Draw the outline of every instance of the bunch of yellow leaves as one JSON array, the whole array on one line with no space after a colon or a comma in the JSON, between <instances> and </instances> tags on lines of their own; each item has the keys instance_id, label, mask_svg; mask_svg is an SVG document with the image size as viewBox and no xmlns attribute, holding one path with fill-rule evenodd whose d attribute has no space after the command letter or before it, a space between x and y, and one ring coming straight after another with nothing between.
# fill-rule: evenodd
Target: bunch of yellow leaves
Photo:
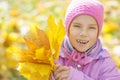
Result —
<instances>
[{"instance_id":1,"label":"bunch of yellow leaves","mask_svg":"<svg viewBox=\"0 0 120 80\"><path fill-rule=\"evenodd\" d=\"M56 24L54 19L51 15L48 19L48 29L47 27L46 31L41 30L37 29L36 32L37 33L31 33L27 34L24 38L26 44L28 48L26 49L20 49L18 53L13 54L14 53L13 51L12 55L17 60L19 64L18 69L22 74L24 76L29 80L49 80L51 71L56 68L55 67L54 60L58 59L59 55L59 51L61 46L61 43L64 37L65 33L63 24L61 20Z\"/></svg>"}]
</instances>

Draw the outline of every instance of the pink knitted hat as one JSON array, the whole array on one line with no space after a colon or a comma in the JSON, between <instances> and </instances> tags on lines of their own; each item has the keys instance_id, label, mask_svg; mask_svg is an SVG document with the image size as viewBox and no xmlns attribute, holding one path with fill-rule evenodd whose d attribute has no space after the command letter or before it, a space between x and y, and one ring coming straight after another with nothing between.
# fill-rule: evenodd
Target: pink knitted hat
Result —
<instances>
[{"instance_id":1,"label":"pink knitted hat","mask_svg":"<svg viewBox=\"0 0 120 80\"><path fill-rule=\"evenodd\" d=\"M95 18L98 24L98 30L99 28L98 32L99 30L98 36L100 34L102 27L103 21L104 15L103 17L104 13L104 9L102 4L97 0L72 0L72 1L68 7L67 10L65 17L65 24L67 35L68 35L69 28L72 21L76 16L83 14L87 14Z\"/></svg>"}]
</instances>

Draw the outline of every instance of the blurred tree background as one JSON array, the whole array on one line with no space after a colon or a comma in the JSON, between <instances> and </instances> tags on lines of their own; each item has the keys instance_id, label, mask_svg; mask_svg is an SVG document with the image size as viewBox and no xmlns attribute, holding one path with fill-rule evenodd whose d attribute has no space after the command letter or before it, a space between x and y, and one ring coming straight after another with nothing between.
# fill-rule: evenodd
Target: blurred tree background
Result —
<instances>
[{"instance_id":1,"label":"blurred tree background","mask_svg":"<svg viewBox=\"0 0 120 80\"><path fill-rule=\"evenodd\" d=\"M29 31L33 31L37 28L44 29L46 29L47 25L47 21L46 21L49 15L54 15L57 20L60 19L64 20L64 16L65 12L67 6L71 0L0 0L0 80L26 80L26 79L22 77L18 71L16 71L17 66L15 61L7 59L10 57L5 53L12 53L13 48L12 45L15 45L19 47L24 47L24 41L22 37ZM120 29L120 6L120 0L99 0L104 4L105 10L105 16L103 31L101 34L101 39L104 47L108 49L109 50L112 57L116 64L117 64L118 68L120 68L120 37L119 33ZM17 51L17 48L16 49Z\"/></svg>"}]
</instances>

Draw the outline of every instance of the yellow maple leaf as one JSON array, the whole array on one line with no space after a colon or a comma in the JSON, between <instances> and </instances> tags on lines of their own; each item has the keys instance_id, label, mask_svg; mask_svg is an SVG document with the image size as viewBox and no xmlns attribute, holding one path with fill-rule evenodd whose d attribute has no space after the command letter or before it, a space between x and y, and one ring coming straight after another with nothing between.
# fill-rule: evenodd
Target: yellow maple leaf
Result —
<instances>
[{"instance_id":1,"label":"yellow maple leaf","mask_svg":"<svg viewBox=\"0 0 120 80\"><path fill-rule=\"evenodd\" d=\"M52 52L54 55L54 59L57 59L59 56L59 52L61 45L61 43L65 34L65 31L64 26L61 19L60 21L59 19L58 25L56 25L55 20L53 16L49 16L48 21L48 29L46 31L49 38Z\"/></svg>"},{"instance_id":2,"label":"yellow maple leaf","mask_svg":"<svg viewBox=\"0 0 120 80\"><path fill-rule=\"evenodd\" d=\"M61 20L56 24L53 16L50 16L48 19L48 27L46 31L41 30L37 29L36 28L36 32L32 33L28 33L24 38L26 44L28 48L26 49L28 50L22 49L20 49L18 53L14 54L17 56L17 59L16 59L19 63L19 65L17 69L29 80L49 80L51 71L56 68L55 67L54 61L56 58L57 60L59 56L59 52L61 45L61 43L63 39L65 34L64 27Z\"/></svg>"}]
</instances>

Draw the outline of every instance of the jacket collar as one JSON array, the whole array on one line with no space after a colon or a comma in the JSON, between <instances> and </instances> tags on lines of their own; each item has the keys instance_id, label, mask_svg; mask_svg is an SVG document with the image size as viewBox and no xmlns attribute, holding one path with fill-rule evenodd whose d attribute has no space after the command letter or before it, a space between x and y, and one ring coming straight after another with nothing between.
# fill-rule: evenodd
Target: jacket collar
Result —
<instances>
[{"instance_id":1,"label":"jacket collar","mask_svg":"<svg viewBox=\"0 0 120 80\"><path fill-rule=\"evenodd\" d=\"M81 57L78 62L83 61L83 63L84 65L91 62L92 61L98 59L102 60L103 59L106 57L110 57L107 50L102 48L102 46L100 40L98 39L97 43L85 53L84 54L87 55L84 60L81 60ZM65 38L62 45L60 52L60 56L63 58L65 58L69 59L69 58L74 61L75 61L79 60L77 59L72 58L78 54L82 54L83 53L76 53L77 51L73 49L68 39L69 38Z\"/></svg>"}]
</instances>

